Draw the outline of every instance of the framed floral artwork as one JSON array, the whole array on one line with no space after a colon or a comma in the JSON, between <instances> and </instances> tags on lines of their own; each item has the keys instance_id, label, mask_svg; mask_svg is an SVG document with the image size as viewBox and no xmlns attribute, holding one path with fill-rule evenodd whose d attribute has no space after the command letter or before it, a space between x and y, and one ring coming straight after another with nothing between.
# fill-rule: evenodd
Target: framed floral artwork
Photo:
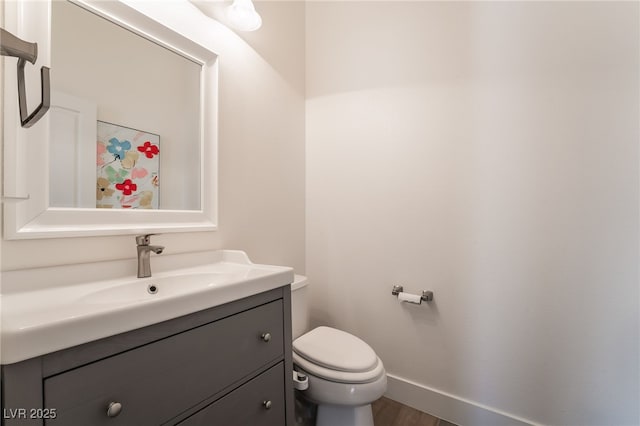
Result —
<instances>
[{"instance_id":1,"label":"framed floral artwork","mask_svg":"<svg viewBox=\"0 0 640 426\"><path fill-rule=\"evenodd\" d=\"M128 208L151 209L159 209L159 182L160 136L147 132L105 122L97 121L97 170L96 207L120 209Z\"/></svg>"}]
</instances>

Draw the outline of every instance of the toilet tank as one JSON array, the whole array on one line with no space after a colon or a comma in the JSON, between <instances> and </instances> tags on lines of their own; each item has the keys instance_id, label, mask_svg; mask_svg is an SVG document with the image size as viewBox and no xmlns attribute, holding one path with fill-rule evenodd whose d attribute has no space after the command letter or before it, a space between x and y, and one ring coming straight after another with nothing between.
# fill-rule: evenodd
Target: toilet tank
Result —
<instances>
[{"instance_id":1,"label":"toilet tank","mask_svg":"<svg viewBox=\"0 0 640 426\"><path fill-rule=\"evenodd\" d=\"M308 280L306 276L299 275L295 275L294 281L291 285L291 291L292 329L293 339L295 339L308 331L309 331L309 319L308 302L309 295Z\"/></svg>"}]
</instances>

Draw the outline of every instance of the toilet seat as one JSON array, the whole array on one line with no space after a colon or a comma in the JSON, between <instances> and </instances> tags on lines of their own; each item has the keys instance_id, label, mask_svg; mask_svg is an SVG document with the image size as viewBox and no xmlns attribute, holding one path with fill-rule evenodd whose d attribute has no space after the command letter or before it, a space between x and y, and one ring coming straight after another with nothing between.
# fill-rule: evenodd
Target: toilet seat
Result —
<instances>
[{"instance_id":1,"label":"toilet seat","mask_svg":"<svg viewBox=\"0 0 640 426\"><path fill-rule=\"evenodd\" d=\"M307 372L330 381L346 383L365 383L373 381L380 377L384 372L383 364L370 346L360 339L346 332L328 327L319 327L299 337L293 343L293 361Z\"/></svg>"},{"instance_id":2,"label":"toilet seat","mask_svg":"<svg viewBox=\"0 0 640 426\"><path fill-rule=\"evenodd\" d=\"M356 384L369 383L377 380L382 375L385 373L384 367L381 361L378 358L377 363L373 369L366 372L347 372L329 369L310 362L299 355L294 350L293 355L293 360L295 364L308 373L329 381L341 383L351 383Z\"/></svg>"}]
</instances>

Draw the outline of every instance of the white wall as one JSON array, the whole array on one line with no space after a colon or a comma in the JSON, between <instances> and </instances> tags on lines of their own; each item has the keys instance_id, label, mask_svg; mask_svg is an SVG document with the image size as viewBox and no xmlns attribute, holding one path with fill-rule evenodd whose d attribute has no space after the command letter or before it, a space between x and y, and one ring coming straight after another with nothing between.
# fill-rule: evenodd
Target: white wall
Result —
<instances>
[{"instance_id":1,"label":"white wall","mask_svg":"<svg viewBox=\"0 0 640 426\"><path fill-rule=\"evenodd\" d=\"M304 3L261 2L256 8L270 17L256 35L273 42L254 46L205 16L188 3L178 4L163 2L161 9L175 24L178 29L219 54L219 230L215 232L157 235L153 243L166 245L165 253L177 253L222 248L246 250L253 261L292 266L304 272L304 91L304 36ZM131 258L136 255L133 236L115 236L27 241L1 241L2 270L42 266ZM294 42L279 43L283 33ZM152 2L142 2L151 8ZM184 16L195 16L188 20Z\"/></svg>"},{"instance_id":2,"label":"white wall","mask_svg":"<svg viewBox=\"0 0 640 426\"><path fill-rule=\"evenodd\" d=\"M307 125L307 273L312 283L315 322L333 325L361 336L375 348L390 374L390 396L463 425L534 423L561 425L640 425L638 247L639 225L639 3L577 2L309 2L306 9ZM436 301L426 306L400 305L390 293L393 284L402 284L408 292L433 289Z\"/></svg>"}]
</instances>

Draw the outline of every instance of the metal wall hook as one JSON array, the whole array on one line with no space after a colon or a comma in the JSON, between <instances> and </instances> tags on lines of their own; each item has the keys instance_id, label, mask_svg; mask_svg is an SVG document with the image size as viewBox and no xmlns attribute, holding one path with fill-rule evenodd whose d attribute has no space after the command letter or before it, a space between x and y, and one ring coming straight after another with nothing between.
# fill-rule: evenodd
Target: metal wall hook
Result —
<instances>
[{"instance_id":1,"label":"metal wall hook","mask_svg":"<svg viewBox=\"0 0 640 426\"><path fill-rule=\"evenodd\" d=\"M18 91L21 126L25 128L31 127L43 116L44 116L50 107L50 69L47 67L41 67L41 102L31 114L28 113L27 104L24 69L27 61L35 63L38 54L37 43L30 43L20 39L4 29L0 28L0 54L3 56L18 57L17 69Z\"/></svg>"},{"instance_id":2,"label":"metal wall hook","mask_svg":"<svg viewBox=\"0 0 640 426\"><path fill-rule=\"evenodd\" d=\"M30 115L27 110L24 69L25 63L24 59L18 59L18 83L19 105L21 123L22 127L27 128L31 127L34 124L43 116L44 116L50 107L50 69L46 66L41 67L41 102Z\"/></svg>"}]
</instances>

